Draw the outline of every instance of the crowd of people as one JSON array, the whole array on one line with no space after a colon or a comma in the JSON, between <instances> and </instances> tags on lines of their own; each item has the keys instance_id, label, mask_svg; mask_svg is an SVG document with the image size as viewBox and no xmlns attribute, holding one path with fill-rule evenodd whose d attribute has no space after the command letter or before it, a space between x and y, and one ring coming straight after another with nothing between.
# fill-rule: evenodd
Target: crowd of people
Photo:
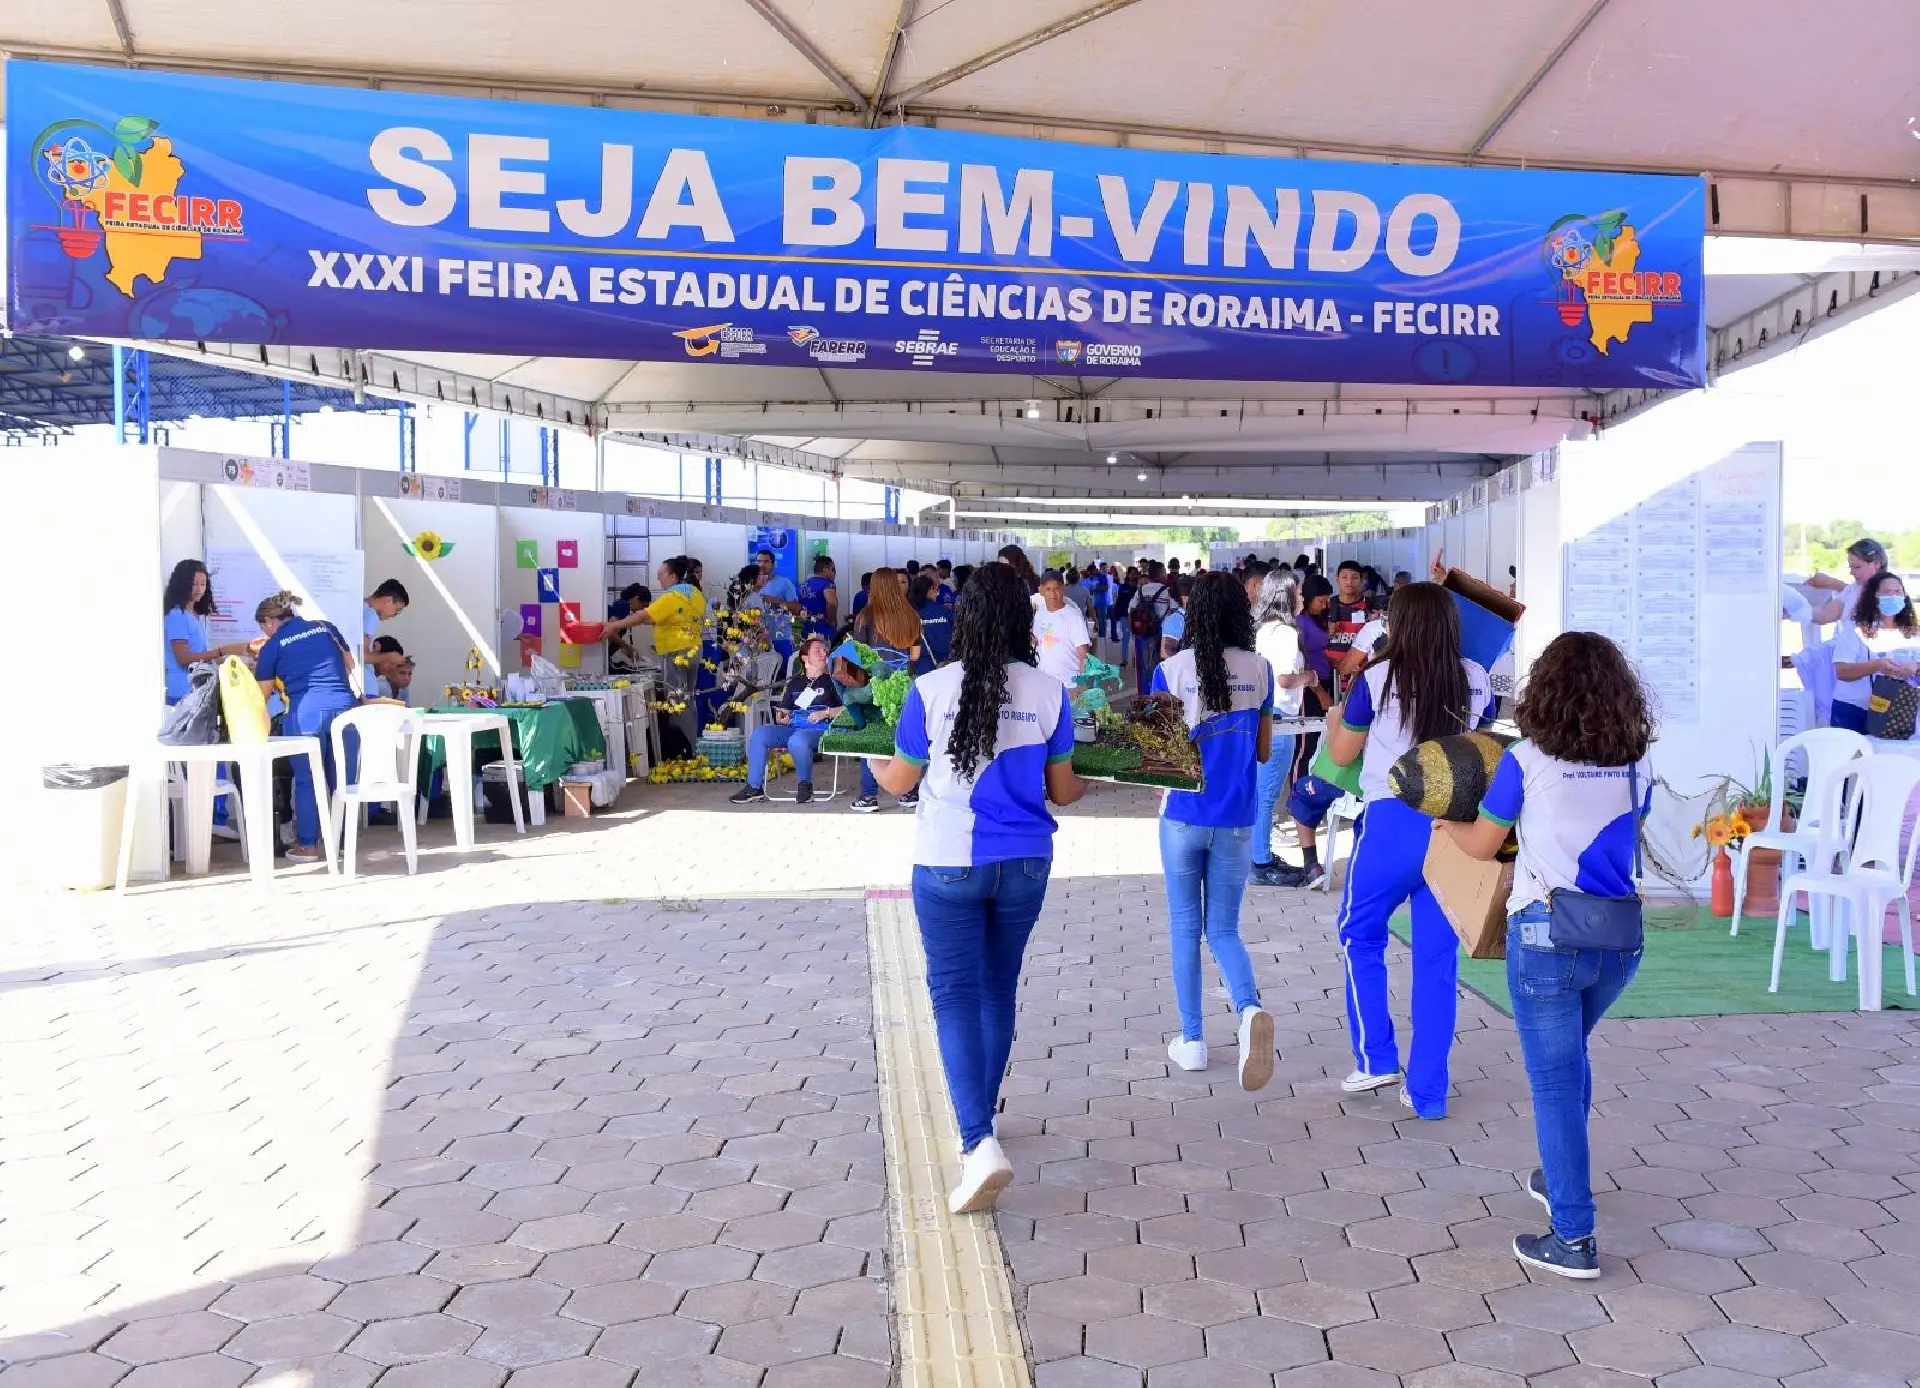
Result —
<instances>
[{"instance_id":1,"label":"crowd of people","mask_svg":"<svg viewBox=\"0 0 1920 1388\"><path fill-rule=\"evenodd\" d=\"M1258 1091L1275 1072L1275 1027L1238 924L1249 883L1275 879L1272 827L1298 741L1275 726L1315 693L1326 710L1327 753L1336 766L1358 766L1364 804L1337 921L1354 1069L1338 1086L1349 1095L1394 1088L1417 1119L1444 1118L1449 1094L1459 946L1420 870L1430 839L1444 829L1468 855L1491 859L1513 835L1519 841L1507 952L1515 1021L1532 1088L1541 1165L1526 1187L1550 1211L1547 1231L1514 1239L1514 1254L1532 1267L1580 1279L1599 1275L1586 1128L1590 1097L1586 1037L1639 965L1635 851L1653 780L1644 760L1652 732L1646 702L1625 657L1602 636L1567 634L1548 646L1514 712L1523 739L1501 758L1474 824L1444 827L1389 794L1387 769L1414 744L1483 726L1495 713L1487 672L1462 654L1458 610L1443 586L1342 567L1331 584L1310 567L1246 561L1231 571L1199 571L1184 581L1148 565L1131 601L1167 604L1183 621L1171 650L1155 651L1144 696L1177 705L1202 760L1200 789L1164 793L1158 825L1173 989L1181 1029L1166 1046L1171 1065L1195 1073L1210 1066L1202 944L1219 971L1231 1011L1239 1086ZM918 800L911 893L928 962L927 985L960 1138L961 1175L949 1198L956 1214L989 1209L1014 1175L992 1127L1010 1051L1023 952L1045 900L1055 822L1049 807L1072 804L1085 790L1074 774L1071 691L1058 675L1092 627L1072 619L1069 574L1035 572L1016 549L971 574L954 593L950 658L914 681L897 724L894 755L873 767L878 788ZM1389 1011L1385 951L1390 916L1412 906L1413 1035L1403 1055ZM1607 936L1565 937L1560 905L1575 899L1616 907L1621 930ZM807 667L817 683L825 653L813 649Z\"/></svg>"}]
</instances>

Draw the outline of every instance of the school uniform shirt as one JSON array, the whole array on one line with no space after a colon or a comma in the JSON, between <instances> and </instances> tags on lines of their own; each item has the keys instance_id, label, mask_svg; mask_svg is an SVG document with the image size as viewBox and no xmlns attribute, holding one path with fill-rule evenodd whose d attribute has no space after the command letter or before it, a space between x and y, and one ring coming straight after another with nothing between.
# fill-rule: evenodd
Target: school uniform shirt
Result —
<instances>
[{"instance_id":1,"label":"school uniform shirt","mask_svg":"<svg viewBox=\"0 0 1920 1388\"><path fill-rule=\"evenodd\" d=\"M943 663L949 659L952 635L952 609L950 604L934 598L918 609L922 624L922 645L935 663Z\"/></svg>"},{"instance_id":2,"label":"school uniform shirt","mask_svg":"<svg viewBox=\"0 0 1920 1388\"><path fill-rule=\"evenodd\" d=\"M697 648L700 642L705 613L704 599L690 585L673 585L656 598L646 609L654 626L655 648L659 654L669 656Z\"/></svg>"},{"instance_id":3,"label":"school uniform shirt","mask_svg":"<svg viewBox=\"0 0 1920 1388\"><path fill-rule=\"evenodd\" d=\"M1186 628L1186 615L1184 609L1176 609L1163 618L1161 626L1161 636L1163 640L1177 644L1184 639Z\"/></svg>"},{"instance_id":4,"label":"school uniform shirt","mask_svg":"<svg viewBox=\"0 0 1920 1388\"><path fill-rule=\"evenodd\" d=\"M834 577L822 575L815 575L808 578L801 589L799 600L807 615L804 631L809 634L828 633L826 593L837 585Z\"/></svg>"},{"instance_id":5,"label":"school uniform shirt","mask_svg":"<svg viewBox=\"0 0 1920 1388\"><path fill-rule=\"evenodd\" d=\"M1305 691L1304 687L1280 688L1278 682L1279 677L1304 673L1306 666L1297 628L1280 621L1269 621L1261 625L1256 632L1255 652L1266 659L1275 678L1274 713L1278 716L1294 717L1301 713Z\"/></svg>"},{"instance_id":6,"label":"school uniform shirt","mask_svg":"<svg viewBox=\"0 0 1920 1388\"><path fill-rule=\"evenodd\" d=\"M799 602L798 594L792 582L783 576L775 575L763 587L745 598L743 606L761 612L760 623L770 641L792 641L792 615L780 603Z\"/></svg>"},{"instance_id":7,"label":"school uniform shirt","mask_svg":"<svg viewBox=\"0 0 1920 1388\"><path fill-rule=\"evenodd\" d=\"M1223 713L1209 712L1203 704L1194 650L1181 650L1155 668L1150 693L1171 693L1179 700L1191 735L1200 753L1204 785L1199 792L1168 790L1161 815L1181 823L1230 828L1250 827L1255 823L1257 774L1256 741L1262 722L1271 717L1274 708L1272 670L1264 656L1240 647L1225 650L1231 707Z\"/></svg>"},{"instance_id":8,"label":"school uniform shirt","mask_svg":"<svg viewBox=\"0 0 1920 1388\"><path fill-rule=\"evenodd\" d=\"M1907 636L1892 624L1882 625L1870 636L1863 635L1857 625L1850 618L1841 624L1833 640L1832 657L1835 663L1864 663L1872 660L1889 657L1899 661L1920 663L1920 636ZM1866 709L1871 694L1872 676L1849 681L1836 680L1833 695L1835 701Z\"/></svg>"},{"instance_id":9,"label":"school uniform shirt","mask_svg":"<svg viewBox=\"0 0 1920 1388\"><path fill-rule=\"evenodd\" d=\"M1389 699L1387 682L1390 665L1384 662L1372 666L1354 680L1340 715L1346 728L1368 732L1360 778L1362 797L1366 803L1391 797L1387 776L1393 763L1414 745L1412 731L1404 722L1398 699ZM1495 717L1495 701L1487 672L1475 662L1463 659L1469 694L1467 719L1457 732L1470 731Z\"/></svg>"},{"instance_id":10,"label":"school uniform shirt","mask_svg":"<svg viewBox=\"0 0 1920 1388\"><path fill-rule=\"evenodd\" d=\"M165 691L166 702L171 705L184 698L191 688L189 669L175 658L173 647L175 641L185 641L191 653L206 652L211 646L208 619L184 608L173 608L165 614L163 640L166 678Z\"/></svg>"},{"instance_id":11,"label":"school uniform shirt","mask_svg":"<svg viewBox=\"0 0 1920 1388\"><path fill-rule=\"evenodd\" d=\"M1044 600L1034 609L1033 626L1040 669L1069 688L1083 667L1078 648L1090 645L1091 639L1085 618L1077 607L1069 602L1056 612L1047 610Z\"/></svg>"},{"instance_id":12,"label":"school uniform shirt","mask_svg":"<svg viewBox=\"0 0 1920 1388\"><path fill-rule=\"evenodd\" d=\"M869 601L869 593L864 587L854 595L849 614L851 616L856 616L864 610Z\"/></svg>"},{"instance_id":13,"label":"school uniform shirt","mask_svg":"<svg viewBox=\"0 0 1920 1388\"><path fill-rule=\"evenodd\" d=\"M1654 782L1650 763L1643 759L1634 769L1574 763L1552 758L1528 740L1510 747L1497 764L1481 806L1480 815L1502 825L1518 826L1518 852L1508 910L1547 902L1549 891L1568 890L1617 899L1634 894L1634 849L1639 822L1650 810ZM1635 804L1633 778L1637 776L1638 800Z\"/></svg>"},{"instance_id":14,"label":"school uniform shirt","mask_svg":"<svg viewBox=\"0 0 1920 1388\"><path fill-rule=\"evenodd\" d=\"M896 732L896 755L926 768L915 823L914 864L932 867L970 867L1024 858L1051 858L1055 822L1045 803L1045 767L1072 760L1074 735L1068 692L1060 682L1023 662L1006 665L1007 691L1000 713L993 756L978 763L972 780L961 778L947 753L965 668L955 663L915 680L904 703Z\"/></svg>"},{"instance_id":15,"label":"school uniform shirt","mask_svg":"<svg viewBox=\"0 0 1920 1388\"><path fill-rule=\"evenodd\" d=\"M262 682L278 679L284 687L289 706L297 706L308 694L338 694L350 702L355 698L347 674L347 643L335 625L295 616L285 622L263 646L256 662L255 677Z\"/></svg>"}]
</instances>

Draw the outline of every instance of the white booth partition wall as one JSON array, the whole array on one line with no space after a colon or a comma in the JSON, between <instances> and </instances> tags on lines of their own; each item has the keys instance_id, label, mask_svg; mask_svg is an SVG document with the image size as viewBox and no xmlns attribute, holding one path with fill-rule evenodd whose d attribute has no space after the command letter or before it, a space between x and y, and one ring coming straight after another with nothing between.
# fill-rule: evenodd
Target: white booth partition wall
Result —
<instances>
[{"instance_id":1,"label":"white booth partition wall","mask_svg":"<svg viewBox=\"0 0 1920 1388\"><path fill-rule=\"evenodd\" d=\"M503 483L498 514L499 630L503 644L513 641L501 657L508 671L522 666L518 639L537 610L539 626L538 653L561 668L589 674L605 673L605 643L563 649L560 633L560 604L577 605L580 619L594 622L605 617L606 547L599 495ZM581 498L590 498L589 509L581 509Z\"/></svg>"},{"instance_id":2,"label":"white booth partition wall","mask_svg":"<svg viewBox=\"0 0 1920 1388\"><path fill-rule=\"evenodd\" d=\"M366 592L391 577L408 590L409 607L379 628L379 634L393 636L416 664L409 700L418 707L441 703L447 686L477 682L494 684L516 655L510 644L503 648L497 613L500 606L499 527L493 506L369 495L361 500ZM469 654L477 648L486 667L478 677L468 671ZM437 541L437 558L426 557L434 549L422 547L423 536Z\"/></svg>"}]
</instances>

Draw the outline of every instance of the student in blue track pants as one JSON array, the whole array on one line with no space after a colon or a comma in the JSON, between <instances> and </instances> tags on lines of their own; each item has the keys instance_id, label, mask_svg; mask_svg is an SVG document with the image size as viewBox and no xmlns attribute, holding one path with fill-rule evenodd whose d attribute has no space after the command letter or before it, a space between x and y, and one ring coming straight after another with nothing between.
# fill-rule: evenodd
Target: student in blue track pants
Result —
<instances>
[{"instance_id":1,"label":"student in blue track pants","mask_svg":"<svg viewBox=\"0 0 1920 1388\"><path fill-rule=\"evenodd\" d=\"M1412 931L1411 1039L1401 1101L1424 1119L1443 1118L1449 1089L1448 1060L1455 1024L1458 946L1454 934L1423 879L1423 866L1435 821L1392 797L1387 778L1393 762L1417 743L1474 729L1493 717L1494 701L1486 671L1461 655L1458 614L1452 596L1436 583L1418 583L1395 592L1389 611L1389 638L1385 653L1366 667L1329 725L1330 755L1341 766L1360 760L1363 813L1359 821L1338 922L1346 973L1346 1003L1356 1069L1341 1084L1346 1093L1370 1092L1402 1081L1399 1051L1389 1008L1385 954L1390 916L1411 901Z\"/></svg>"}]
</instances>

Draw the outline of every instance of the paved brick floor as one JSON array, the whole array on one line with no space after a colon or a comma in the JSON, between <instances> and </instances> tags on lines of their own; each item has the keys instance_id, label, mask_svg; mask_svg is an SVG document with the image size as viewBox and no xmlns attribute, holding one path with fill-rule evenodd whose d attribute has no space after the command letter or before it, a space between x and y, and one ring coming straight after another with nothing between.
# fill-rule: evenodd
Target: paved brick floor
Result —
<instances>
[{"instance_id":1,"label":"paved brick floor","mask_svg":"<svg viewBox=\"0 0 1920 1388\"><path fill-rule=\"evenodd\" d=\"M853 818L839 806L723 812L709 789L633 791L627 813L519 840L491 829L471 856L432 834L417 878L385 858L352 888L306 874L263 899L233 877L108 897L48 899L12 890L0 967L0 1387L637 1388L886 1384L893 1353L861 888L904 876L906 817ZM1450 1118L1420 1125L1387 1097L1344 1101L1327 1083L1348 1068L1324 896L1255 895L1244 928L1280 1027L1281 1069L1260 1097L1237 1090L1223 1002L1211 1073L1169 1077L1162 1049L1172 1013L1161 942L1156 860L1150 798L1103 787L1064 821L1054 885L1032 955L1003 1130L1020 1172L999 1217L1038 1385L1509 1384L1841 1385L1920 1381L1920 1026L1900 1013L1606 1025L1596 1060L1604 1279L1584 1287L1532 1282L1502 1250L1537 1214L1513 1177L1533 1160L1525 1087L1505 1020L1474 999L1464 1002Z\"/></svg>"}]
</instances>

